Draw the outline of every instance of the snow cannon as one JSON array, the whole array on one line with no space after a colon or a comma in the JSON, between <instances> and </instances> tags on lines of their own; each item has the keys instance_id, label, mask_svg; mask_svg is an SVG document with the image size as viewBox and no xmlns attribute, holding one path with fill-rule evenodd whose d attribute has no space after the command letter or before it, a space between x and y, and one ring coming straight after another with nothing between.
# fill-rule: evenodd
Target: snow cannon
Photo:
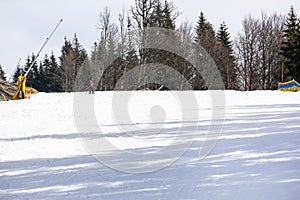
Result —
<instances>
[{"instance_id":1,"label":"snow cannon","mask_svg":"<svg viewBox=\"0 0 300 200\"><path fill-rule=\"evenodd\" d=\"M18 87L17 92L15 94L12 98L12 100L23 99L25 99L27 95L26 90L26 80L27 80L26 76L19 76L18 79L18 83L17 81Z\"/></svg>"},{"instance_id":2,"label":"snow cannon","mask_svg":"<svg viewBox=\"0 0 300 200\"><path fill-rule=\"evenodd\" d=\"M50 34L46 39L36 56L35 59L29 67L24 76L19 76L18 79L18 83L17 81L18 87L17 92L15 94L12 99L13 100L21 99L25 99L27 95L29 92L27 91L26 93L26 82L27 78L26 78L28 74L37 60L41 52L44 48L52 36L59 26L63 20L61 18L59 22ZM31 94L31 91L30 92Z\"/></svg>"}]
</instances>

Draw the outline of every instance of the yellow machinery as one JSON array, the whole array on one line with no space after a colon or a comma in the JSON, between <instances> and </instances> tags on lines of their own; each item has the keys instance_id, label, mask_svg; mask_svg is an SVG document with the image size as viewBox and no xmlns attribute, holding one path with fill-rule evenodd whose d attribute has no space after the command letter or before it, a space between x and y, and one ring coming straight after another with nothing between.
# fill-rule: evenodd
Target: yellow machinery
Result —
<instances>
[{"instance_id":1,"label":"yellow machinery","mask_svg":"<svg viewBox=\"0 0 300 200\"><path fill-rule=\"evenodd\" d=\"M12 100L23 99L25 99L27 95L26 92L26 82L27 78L24 76L19 76L18 79L18 83L17 81L18 87L17 92L15 94L12 98Z\"/></svg>"},{"instance_id":2,"label":"yellow machinery","mask_svg":"<svg viewBox=\"0 0 300 200\"><path fill-rule=\"evenodd\" d=\"M12 98L12 100L23 99L25 99L27 97L26 82L27 78L26 78L31 69L39 56L39 55L45 46L56 30L63 20L61 19L54 29L51 33L49 37L46 38L46 40L39 51L35 59L30 66L26 72L24 76L19 76L18 79L18 83L17 81L18 87L17 91Z\"/></svg>"}]
</instances>

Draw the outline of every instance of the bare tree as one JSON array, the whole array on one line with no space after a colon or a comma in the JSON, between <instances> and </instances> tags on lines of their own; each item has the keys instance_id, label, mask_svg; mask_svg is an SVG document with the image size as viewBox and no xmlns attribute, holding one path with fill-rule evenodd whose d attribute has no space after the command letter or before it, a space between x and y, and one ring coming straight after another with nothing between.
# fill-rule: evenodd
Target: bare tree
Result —
<instances>
[{"instance_id":1,"label":"bare tree","mask_svg":"<svg viewBox=\"0 0 300 200\"><path fill-rule=\"evenodd\" d=\"M242 33L238 33L237 37L235 40L236 53L237 67L240 77L240 82L242 90L248 90L257 89L256 84L258 72L259 52L259 21L248 15L243 21L243 29Z\"/></svg>"},{"instance_id":2,"label":"bare tree","mask_svg":"<svg viewBox=\"0 0 300 200\"><path fill-rule=\"evenodd\" d=\"M240 79L240 85L243 90L256 90L275 89L280 76L280 69L282 58L279 53L280 46L282 39L282 34L284 19L281 15L275 14L268 16L263 12L260 19L256 19L250 16L246 17L243 22L243 29L242 33L239 33L235 39L235 43L237 66Z\"/></svg>"},{"instance_id":3,"label":"bare tree","mask_svg":"<svg viewBox=\"0 0 300 200\"><path fill-rule=\"evenodd\" d=\"M282 43L283 39L284 17L284 16L275 13L269 17L268 20L268 24L270 24L270 30L269 35L266 41L268 45L267 57L266 64L266 68L267 72L266 74L265 89L277 89L277 84L280 80L281 72L281 66L283 62L284 58L280 54L280 47Z\"/></svg>"},{"instance_id":4,"label":"bare tree","mask_svg":"<svg viewBox=\"0 0 300 200\"><path fill-rule=\"evenodd\" d=\"M107 41L112 32L116 32L117 29L115 24L112 21L111 16L111 12L109 8L107 7L105 7L103 11L104 12L100 12L98 20L97 28L100 30L100 40L105 41Z\"/></svg>"},{"instance_id":5,"label":"bare tree","mask_svg":"<svg viewBox=\"0 0 300 200\"><path fill-rule=\"evenodd\" d=\"M100 31L100 37L97 46L97 48L94 53L95 55L92 63L91 64L91 70L95 72L93 76L100 77L104 71L105 67L109 65L113 60L114 56L114 54L116 54L117 45L116 44L116 39L118 31L118 27L117 26L113 21L111 17L111 10L107 7L105 7L102 12L100 12L98 19L97 29L101 30ZM101 81L98 83L98 87L101 87L102 84Z\"/></svg>"},{"instance_id":6,"label":"bare tree","mask_svg":"<svg viewBox=\"0 0 300 200\"><path fill-rule=\"evenodd\" d=\"M121 13L119 13L119 34L120 42L119 40L118 50L119 50L122 57L123 58L125 58L126 42L126 27L125 22L126 24L125 18L126 18L125 14L125 10L123 9Z\"/></svg>"},{"instance_id":7,"label":"bare tree","mask_svg":"<svg viewBox=\"0 0 300 200\"><path fill-rule=\"evenodd\" d=\"M132 7L131 10L132 16L135 21L140 29L142 29L150 25L150 22L151 18L155 3L155 0L135 0L135 7Z\"/></svg>"}]
</instances>

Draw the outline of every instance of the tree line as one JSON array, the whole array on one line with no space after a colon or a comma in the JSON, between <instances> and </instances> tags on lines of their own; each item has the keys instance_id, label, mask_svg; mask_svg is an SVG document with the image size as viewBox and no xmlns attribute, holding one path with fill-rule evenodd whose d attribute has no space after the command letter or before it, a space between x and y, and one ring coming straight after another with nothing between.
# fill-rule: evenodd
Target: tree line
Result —
<instances>
[{"instance_id":1,"label":"tree line","mask_svg":"<svg viewBox=\"0 0 300 200\"><path fill-rule=\"evenodd\" d=\"M13 76L13 82L17 82L20 75L24 75L28 68L33 64L33 66L27 76L27 85L32 87L42 92L69 92L73 91L73 87L75 82L75 78L80 67L87 56L86 52L79 42L76 33L72 41L66 38L62 47L61 52L61 56L57 59L53 53L50 56L46 54L40 63L33 62L36 58L34 54L28 57L26 60L25 66L23 67L18 66Z\"/></svg>"},{"instance_id":2,"label":"tree line","mask_svg":"<svg viewBox=\"0 0 300 200\"><path fill-rule=\"evenodd\" d=\"M234 42L235 48L236 69L237 69L239 76L239 84L241 89L246 90L268 90L277 88L277 83L283 81L288 81L294 79L300 81L300 65L299 61L300 55L299 51L300 49L300 24L293 7L292 6L289 13L286 18L276 13L268 17L265 13L262 13L260 18L254 18L250 16L246 17L243 21L243 31L239 33Z\"/></svg>"},{"instance_id":3,"label":"tree line","mask_svg":"<svg viewBox=\"0 0 300 200\"><path fill-rule=\"evenodd\" d=\"M53 53L45 56L40 63L35 63L28 76L28 84L40 91L49 92L72 92L77 78L83 76L83 81L79 87L83 90L87 89L88 79L97 74L103 74L105 78L96 85L98 90L112 90L121 76L136 66L140 66L138 79L146 79L145 73L147 69L143 64L152 59L159 63L169 63L173 58L176 70L186 77L193 77L192 88L201 90L207 88L202 76L197 75L195 71L184 69L185 64L178 60L174 60L174 56L162 51L150 52L139 47L136 30L142 30L148 27L156 27L175 30L183 37L189 38L192 43L199 44L211 55L219 70L226 89L245 90L268 90L277 88L277 83L282 80L286 81L294 79L300 81L300 20L292 6L287 17L275 13L269 16L263 12L259 18L248 16L242 21L242 31L238 33L236 37L231 38L226 22L221 23L219 28L215 30L212 24L207 19L202 11L194 27L188 22L176 24L179 13L172 2L157 0L136 0L134 5L128 11L124 10L119 14L117 24L113 19L109 8L105 8L99 15L97 28L100 36L94 44L90 54L82 47L76 34L71 41L66 37L58 60ZM32 55L27 58L25 66L16 68L12 81L17 81L18 76L24 74L36 56ZM171 79L173 77L164 77L163 71L159 70L155 73L154 80ZM0 77L5 78L5 74L0 66ZM115 60L107 60L106 57L115 58L119 58ZM111 63L111 68L104 68ZM282 69L284 73L284 77L282 77ZM180 86L181 83L174 83ZM90 66L98 66L96 68Z\"/></svg>"}]
</instances>

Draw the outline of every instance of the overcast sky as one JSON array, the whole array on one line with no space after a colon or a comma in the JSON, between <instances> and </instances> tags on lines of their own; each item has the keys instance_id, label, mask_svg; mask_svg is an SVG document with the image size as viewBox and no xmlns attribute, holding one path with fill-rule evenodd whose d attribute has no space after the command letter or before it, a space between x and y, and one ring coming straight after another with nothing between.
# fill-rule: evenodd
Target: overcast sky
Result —
<instances>
[{"instance_id":1,"label":"overcast sky","mask_svg":"<svg viewBox=\"0 0 300 200\"><path fill-rule=\"evenodd\" d=\"M60 19L63 19L63 22L55 34L41 54L40 58L43 58L45 54L49 54L53 51L58 58L65 37L72 39L76 32L80 42L87 51L90 52L92 45L98 39L99 33L96 27L98 16L105 6L111 8L112 14L116 19L119 12L123 9L128 10L130 6L134 5L134 0L53 0L49 1L41 0L0 0L0 63L4 69L8 78L14 70L19 58L21 58L21 65L24 65L27 56L37 52L43 43ZM300 0L225 0L173 0L175 5L181 13L179 21L183 21L186 19L193 23L197 21L200 11L203 11L207 19L213 24L215 29L218 29L220 24L225 21L233 38L241 29L242 19L248 15L259 16L262 10L270 15L275 12L283 14L287 14L292 4L300 17Z\"/></svg>"}]
</instances>

